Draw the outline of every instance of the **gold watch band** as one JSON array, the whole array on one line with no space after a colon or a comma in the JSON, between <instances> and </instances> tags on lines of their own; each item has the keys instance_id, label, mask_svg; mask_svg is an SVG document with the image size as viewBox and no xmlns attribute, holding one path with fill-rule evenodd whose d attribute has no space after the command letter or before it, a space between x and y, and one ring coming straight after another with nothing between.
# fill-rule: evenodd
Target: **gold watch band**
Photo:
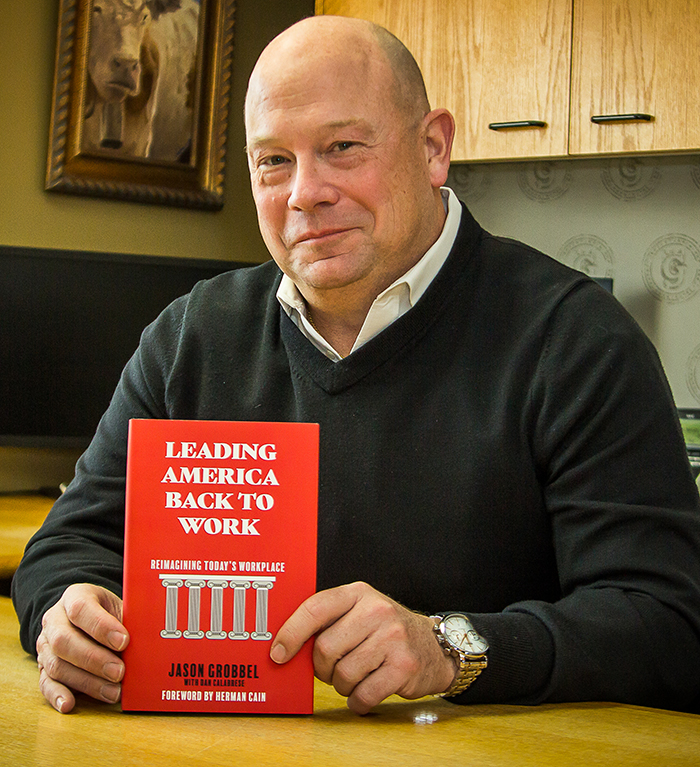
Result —
<instances>
[{"instance_id":1,"label":"gold watch band","mask_svg":"<svg viewBox=\"0 0 700 767\"><path fill-rule=\"evenodd\" d=\"M459 659L459 667L456 675L453 681L447 690L439 694L440 697L451 697L466 691L487 666L487 660L471 660L464 657Z\"/></svg>"}]
</instances>

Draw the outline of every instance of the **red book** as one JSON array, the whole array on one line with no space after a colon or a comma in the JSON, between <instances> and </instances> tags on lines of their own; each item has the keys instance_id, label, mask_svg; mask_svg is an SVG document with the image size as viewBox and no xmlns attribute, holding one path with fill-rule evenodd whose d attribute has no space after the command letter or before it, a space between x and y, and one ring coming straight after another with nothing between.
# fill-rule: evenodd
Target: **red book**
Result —
<instances>
[{"instance_id":1,"label":"red book","mask_svg":"<svg viewBox=\"0 0 700 767\"><path fill-rule=\"evenodd\" d=\"M132 639L123 654L126 670L122 688L122 710L261 714L307 714L313 711L313 672L310 641L290 663L279 666L268 657L273 636L303 600L315 592L319 429L318 424L158 420L130 421L127 470L123 621Z\"/></svg>"}]
</instances>

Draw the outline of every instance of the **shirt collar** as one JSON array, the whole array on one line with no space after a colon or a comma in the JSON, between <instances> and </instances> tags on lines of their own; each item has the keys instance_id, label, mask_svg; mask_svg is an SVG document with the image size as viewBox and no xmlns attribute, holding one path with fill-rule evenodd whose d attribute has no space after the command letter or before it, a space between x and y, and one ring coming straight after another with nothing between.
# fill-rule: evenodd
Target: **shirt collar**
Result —
<instances>
[{"instance_id":1,"label":"shirt collar","mask_svg":"<svg viewBox=\"0 0 700 767\"><path fill-rule=\"evenodd\" d=\"M408 286L410 297L410 306L414 306L421 297L441 268L450 252L454 243L459 228L461 217L461 203L452 189L443 186L441 190L443 201L447 214L443 229L439 237L419 261L382 293L378 298L386 293L399 284L404 283Z\"/></svg>"},{"instance_id":2,"label":"shirt collar","mask_svg":"<svg viewBox=\"0 0 700 767\"><path fill-rule=\"evenodd\" d=\"M461 218L461 204L455 193L445 186L440 190L447 214L441 235L416 264L378 295L369 312L354 347L353 351L379 332L417 303L440 270L451 250L457 235ZM340 359L339 356L315 330L308 321L306 302L293 281L284 273L277 292L277 298L284 310L311 341L332 359ZM382 307L388 304L386 298L395 293L401 298L393 304L400 306L399 310L383 316Z\"/></svg>"}]
</instances>

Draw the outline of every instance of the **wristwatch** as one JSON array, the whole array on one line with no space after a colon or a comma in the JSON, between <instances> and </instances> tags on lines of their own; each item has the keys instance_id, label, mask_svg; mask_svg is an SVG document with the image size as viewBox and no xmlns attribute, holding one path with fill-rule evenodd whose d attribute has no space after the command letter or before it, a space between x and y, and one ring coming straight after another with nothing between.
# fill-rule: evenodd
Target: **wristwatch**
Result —
<instances>
[{"instance_id":1,"label":"wristwatch","mask_svg":"<svg viewBox=\"0 0 700 767\"><path fill-rule=\"evenodd\" d=\"M444 692L440 693L440 697L449 697L457 695L465 691L483 671L487 666L487 658L486 654L489 648L488 642L475 629L467 616L459 613L451 613L442 615L433 615L434 624L433 628L438 642L445 653L457 659L459 666L456 676L448 689Z\"/></svg>"}]
</instances>

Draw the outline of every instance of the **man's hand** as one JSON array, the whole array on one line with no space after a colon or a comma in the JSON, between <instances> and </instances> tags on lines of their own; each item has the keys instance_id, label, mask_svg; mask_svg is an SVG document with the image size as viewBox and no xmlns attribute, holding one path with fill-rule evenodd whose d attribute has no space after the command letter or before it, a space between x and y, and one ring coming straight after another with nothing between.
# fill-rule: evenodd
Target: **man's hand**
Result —
<instances>
[{"instance_id":1,"label":"man's hand","mask_svg":"<svg viewBox=\"0 0 700 767\"><path fill-rule=\"evenodd\" d=\"M271 647L271 659L280 664L291 659L308 639L317 633L313 653L315 677L331 685L342 695L348 697L348 707L357 714L365 714L391 694L397 694L407 699L414 699L446 690L456 674L456 663L440 649L433 632L431 617L412 612L366 584L358 582L316 593L305 601L281 627Z\"/></svg>"},{"instance_id":2,"label":"man's hand","mask_svg":"<svg viewBox=\"0 0 700 767\"><path fill-rule=\"evenodd\" d=\"M90 584L76 584L67 588L59 601L44 614L42 621L42 631L37 640L38 665L40 670L40 690L49 703L59 712L68 713L74 708L75 700L72 690L79 691L106 703L117 703L121 694L121 682L124 672L124 663L116 653L124 649L129 641L128 633L122 624L122 600L106 589Z\"/></svg>"}]
</instances>

